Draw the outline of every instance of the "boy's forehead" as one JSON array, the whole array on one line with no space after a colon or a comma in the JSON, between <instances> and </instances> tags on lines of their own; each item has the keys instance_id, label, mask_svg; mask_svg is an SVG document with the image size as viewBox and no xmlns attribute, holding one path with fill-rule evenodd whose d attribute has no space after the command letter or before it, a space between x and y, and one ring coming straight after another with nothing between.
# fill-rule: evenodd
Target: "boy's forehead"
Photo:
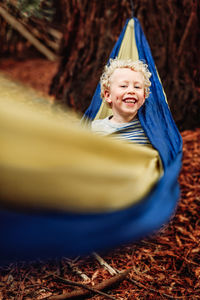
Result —
<instances>
[{"instance_id":1,"label":"boy's forehead","mask_svg":"<svg viewBox=\"0 0 200 300\"><path fill-rule=\"evenodd\" d=\"M136 79L140 81L143 81L144 79L143 74L139 71L137 71L127 67L128 68L123 67L125 68L116 68L113 72L110 77L110 81L121 80L132 79Z\"/></svg>"}]
</instances>

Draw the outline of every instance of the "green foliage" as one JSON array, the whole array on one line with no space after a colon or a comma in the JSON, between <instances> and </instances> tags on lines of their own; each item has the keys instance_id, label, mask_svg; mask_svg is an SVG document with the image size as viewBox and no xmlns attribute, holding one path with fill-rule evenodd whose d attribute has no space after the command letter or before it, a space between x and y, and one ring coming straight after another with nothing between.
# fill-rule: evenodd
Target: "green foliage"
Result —
<instances>
[{"instance_id":1,"label":"green foliage","mask_svg":"<svg viewBox=\"0 0 200 300\"><path fill-rule=\"evenodd\" d=\"M24 18L28 18L32 16L33 16L39 19L46 19L47 21L51 21L55 12L55 10L53 7L53 0L17 0L16 3L16 7L20 12L20 13Z\"/></svg>"}]
</instances>

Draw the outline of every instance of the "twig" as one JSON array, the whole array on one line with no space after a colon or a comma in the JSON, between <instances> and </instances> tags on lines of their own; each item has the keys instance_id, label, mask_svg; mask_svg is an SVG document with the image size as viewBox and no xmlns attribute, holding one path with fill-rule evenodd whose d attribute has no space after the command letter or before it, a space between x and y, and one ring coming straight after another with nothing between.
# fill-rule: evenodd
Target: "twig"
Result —
<instances>
[{"instance_id":1,"label":"twig","mask_svg":"<svg viewBox=\"0 0 200 300\"><path fill-rule=\"evenodd\" d=\"M107 271L112 275L116 275L118 272L113 268L100 256L95 252L92 253L95 258L97 259L100 264L100 265L104 266Z\"/></svg>"},{"instance_id":2,"label":"twig","mask_svg":"<svg viewBox=\"0 0 200 300\"><path fill-rule=\"evenodd\" d=\"M75 273L81 277L84 281L89 282L91 281L89 277L80 270L75 264L75 260L73 260L66 258L65 261L74 273Z\"/></svg>"},{"instance_id":3,"label":"twig","mask_svg":"<svg viewBox=\"0 0 200 300\"><path fill-rule=\"evenodd\" d=\"M83 284L75 282L53 275L55 279L57 279L61 281L70 285L81 287L82 289L86 289L87 291L82 290L78 290L73 292L67 293L65 293L61 295L51 296L45 299L52 300L56 300L71 299L79 297L88 295L90 292L95 293L99 293L97 294L103 295L110 299L116 300L117 299L105 293L101 292L101 290L104 290L109 288L114 285L124 280L125 278L129 273L132 269L133 268L130 268L116 275L109 279L97 284L93 287Z\"/></svg>"}]
</instances>

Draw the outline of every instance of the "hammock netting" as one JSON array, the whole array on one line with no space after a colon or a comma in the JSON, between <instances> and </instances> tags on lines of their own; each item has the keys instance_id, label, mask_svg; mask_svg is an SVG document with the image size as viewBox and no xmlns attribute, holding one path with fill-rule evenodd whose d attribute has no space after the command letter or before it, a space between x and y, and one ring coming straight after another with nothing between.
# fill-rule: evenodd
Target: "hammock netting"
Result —
<instances>
[{"instance_id":1,"label":"hammock netting","mask_svg":"<svg viewBox=\"0 0 200 300\"><path fill-rule=\"evenodd\" d=\"M0 263L4 264L21 260L31 260L39 258L52 258L66 256L86 255L94 251L106 250L127 243L133 242L156 231L171 218L175 211L179 197L179 189L178 178L181 166L182 152L182 140L169 109L165 94L154 63L148 43L137 19L132 18L126 22L117 42L112 51L110 57L141 59L147 63L151 74L151 91L150 95L138 112L140 122L153 147L152 149L144 146L134 145L100 136L93 133L68 112L55 112L49 107L12 100L12 93L9 97L0 92L0 113L1 137L0 162L1 166L0 179L1 188L0 235L1 242L0 253ZM100 86L98 85L91 103L84 116L85 121L106 117L110 113L100 97Z\"/></svg>"}]
</instances>

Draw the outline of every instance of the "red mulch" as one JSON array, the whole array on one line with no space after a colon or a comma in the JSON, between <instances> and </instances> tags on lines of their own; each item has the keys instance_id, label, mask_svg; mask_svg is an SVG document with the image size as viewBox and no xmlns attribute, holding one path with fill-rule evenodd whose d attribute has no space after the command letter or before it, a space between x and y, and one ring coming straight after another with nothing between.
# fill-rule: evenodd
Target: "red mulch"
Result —
<instances>
[{"instance_id":1,"label":"red mulch","mask_svg":"<svg viewBox=\"0 0 200 300\"><path fill-rule=\"evenodd\" d=\"M181 198L178 205L177 210L170 223L165 226L161 231L151 238L147 238L137 243L123 246L108 253L100 254L113 268L119 270L125 270L131 267L132 270L122 282L113 288L110 287L107 293L118 299L124 300L141 299L200 299L200 220L199 216L200 208L200 128L182 132L183 142L183 166L179 179L181 187ZM0 269L0 299L5 300L13 299L22 300L36 299L37 300L71 291L78 288L70 286L58 279L56 275L73 281L85 283L82 277L71 269L66 258L60 260L50 261L37 261L29 263L24 263L12 264L6 267ZM75 263L79 270L89 277L87 283L96 284L112 277L97 261L93 256L82 259L80 257ZM90 298L99 300L107 299L106 296L94 295Z\"/></svg>"},{"instance_id":2,"label":"red mulch","mask_svg":"<svg viewBox=\"0 0 200 300\"><path fill-rule=\"evenodd\" d=\"M56 72L59 64L59 62L53 62L40 58L35 58L27 60L16 60L11 58L9 59L4 59L0 60L0 72L4 73L14 79L16 79L36 89L45 94L48 94L49 88L52 78Z\"/></svg>"}]
</instances>

